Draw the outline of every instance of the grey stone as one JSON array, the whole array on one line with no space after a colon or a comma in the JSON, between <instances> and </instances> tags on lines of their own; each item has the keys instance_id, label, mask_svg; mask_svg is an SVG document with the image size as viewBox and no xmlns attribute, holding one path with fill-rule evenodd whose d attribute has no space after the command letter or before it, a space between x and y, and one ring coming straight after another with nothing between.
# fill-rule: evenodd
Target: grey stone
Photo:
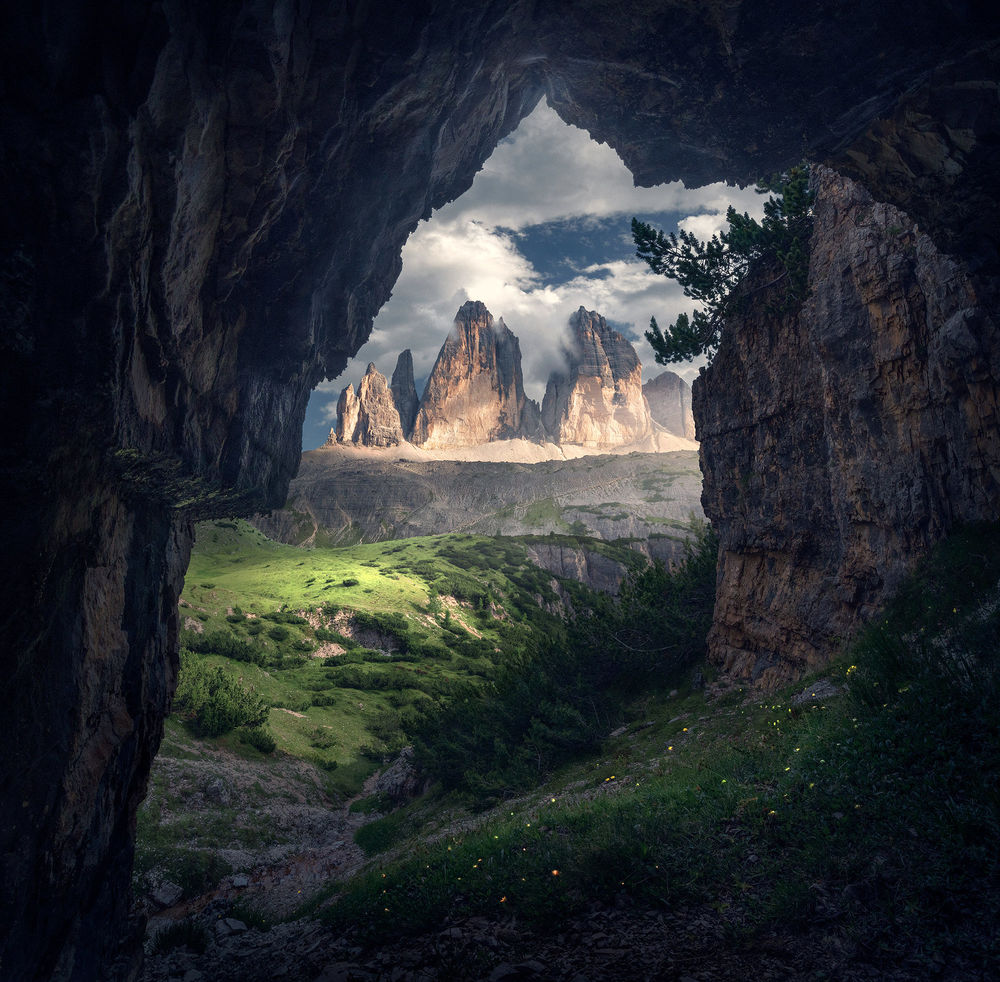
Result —
<instances>
[{"instance_id":1,"label":"grey stone","mask_svg":"<svg viewBox=\"0 0 1000 982\"><path fill-rule=\"evenodd\" d=\"M158 907L163 908L171 907L178 903L183 897L183 888L169 880L165 880L159 884L157 888L151 893L150 898Z\"/></svg>"},{"instance_id":2,"label":"grey stone","mask_svg":"<svg viewBox=\"0 0 1000 982\"><path fill-rule=\"evenodd\" d=\"M821 679L792 697L791 701L793 705L801 705L809 703L821 702L828 699L833 698L841 694L843 689L827 679Z\"/></svg>"},{"instance_id":3,"label":"grey stone","mask_svg":"<svg viewBox=\"0 0 1000 982\"><path fill-rule=\"evenodd\" d=\"M220 918L215 925L215 930L217 937L224 938L236 934L244 933L248 931L247 925L243 922L234 918Z\"/></svg>"},{"instance_id":4,"label":"grey stone","mask_svg":"<svg viewBox=\"0 0 1000 982\"><path fill-rule=\"evenodd\" d=\"M314 982L367 982L376 976L356 963L340 961L327 965L315 979Z\"/></svg>"}]
</instances>

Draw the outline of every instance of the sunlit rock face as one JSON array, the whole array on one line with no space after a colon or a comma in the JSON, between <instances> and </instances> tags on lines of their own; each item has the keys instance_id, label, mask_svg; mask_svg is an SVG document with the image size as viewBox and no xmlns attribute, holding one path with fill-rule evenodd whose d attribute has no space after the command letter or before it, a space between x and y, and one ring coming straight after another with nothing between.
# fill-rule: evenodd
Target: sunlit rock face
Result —
<instances>
[{"instance_id":1,"label":"sunlit rock face","mask_svg":"<svg viewBox=\"0 0 1000 982\"><path fill-rule=\"evenodd\" d=\"M669 432L693 440L695 439L695 427L691 401L691 388L685 380L672 371L666 371L646 382L642 387L642 392L646 399L651 418Z\"/></svg>"},{"instance_id":2,"label":"sunlit rock face","mask_svg":"<svg viewBox=\"0 0 1000 982\"><path fill-rule=\"evenodd\" d=\"M415 386L412 355L410 349L406 349L398 356L390 387L394 403L399 415L404 438L409 440L412 434L414 424L419 406L419 400Z\"/></svg>"},{"instance_id":3,"label":"sunlit rock face","mask_svg":"<svg viewBox=\"0 0 1000 982\"><path fill-rule=\"evenodd\" d=\"M337 405L337 420L336 425L331 431L329 443L353 442L354 436L357 429L359 414L359 400L354 390L353 383L349 383L341 392Z\"/></svg>"},{"instance_id":4,"label":"sunlit rock face","mask_svg":"<svg viewBox=\"0 0 1000 982\"><path fill-rule=\"evenodd\" d=\"M97 5L50 1L0 6L0 173L5 199L0 215L0 401L6 436L0 456L1 531L6 561L0 574L4 711L0 716L0 849L2 869L0 964L11 979L128 979L139 949L126 917L135 812L160 735L176 672L176 606L195 516L244 513L281 503L299 458L301 426L310 389L324 377L335 377L363 342L399 271L401 246L418 221L465 190L492 149L544 95L562 116L613 146L640 182L752 180L806 156L850 169L879 200L901 206L938 248L968 264L971 291L984 306L997 271L997 25L989 5L952 2L733 3L660 0L426 5L404 0L349 4L248 0L225 4L108 0ZM904 403L917 414L947 398L984 420L992 388L946 373L926 383L936 396ZM850 418L878 434L885 401ZM994 343L971 328L975 344Z\"/></svg>"},{"instance_id":5,"label":"sunlit rock face","mask_svg":"<svg viewBox=\"0 0 1000 982\"><path fill-rule=\"evenodd\" d=\"M633 347L624 336L608 327L604 317L581 307L570 319L570 339L566 355L568 366L566 372L555 372L550 375L542 405L542 421L549 438L559 444L576 444L588 447L610 447L634 442L646 436L652 430L652 422L642 389L641 365Z\"/></svg>"},{"instance_id":6,"label":"sunlit rock face","mask_svg":"<svg viewBox=\"0 0 1000 982\"><path fill-rule=\"evenodd\" d=\"M694 395L704 477L703 506L720 535L720 563L715 620L710 637L710 654L729 674L773 685L824 662L890 596L913 561L959 522L995 516L1000 505L1000 339L995 302L971 280L966 266L941 252L905 212L873 200L863 188L829 170L820 170L810 266L810 297L798 315L772 317L761 311L732 324L711 367L695 382Z\"/></svg>"},{"instance_id":7,"label":"sunlit rock face","mask_svg":"<svg viewBox=\"0 0 1000 982\"><path fill-rule=\"evenodd\" d=\"M338 402L337 424L330 442L347 442L370 447L387 447L399 445L404 439L400 419L387 378L377 371L373 363L369 363L355 396L351 384L344 389Z\"/></svg>"},{"instance_id":8,"label":"sunlit rock face","mask_svg":"<svg viewBox=\"0 0 1000 982\"><path fill-rule=\"evenodd\" d=\"M469 300L458 310L453 327L440 352L428 380L413 427L412 442L427 449L461 447L524 436L533 436L537 425L537 406L532 407L524 392L519 341L502 320L496 322L483 303Z\"/></svg>"}]
</instances>

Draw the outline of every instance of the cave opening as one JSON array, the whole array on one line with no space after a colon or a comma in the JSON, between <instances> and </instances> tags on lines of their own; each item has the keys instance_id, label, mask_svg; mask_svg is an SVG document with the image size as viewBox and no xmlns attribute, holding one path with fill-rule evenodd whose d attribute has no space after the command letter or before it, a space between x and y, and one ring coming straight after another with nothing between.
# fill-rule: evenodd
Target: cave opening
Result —
<instances>
[{"instance_id":1,"label":"cave opening","mask_svg":"<svg viewBox=\"0 0 1000 982\"><path fill-rule=\"evenodd\" d=\"M520 338L525 394L541 403L549 373L564 368L563 348L570 314L581 306L600 314L635 347L646 382L669 368L691 385L704 360L660 367L644 335L650 316L670 321L689 304L676 283L655 275L637 259L628 224L634 215L669 231L681 226L705 239L723 229L728 206L760 218L762 198L750 189L719 183L688 189L679 181L648 187L636 187L628 169L609 146L595 142L586 131L566 123L543 101L492 151L467 191L420 223L402 248L402 268L388 301L375 316L371 336L336 378L320 382L310 400L303 428L303 451L325 443L337 417L337 396L350 381L356 389L370 361L388 380L401 350L411 350L417 395L421 393L458 308L468 300L481 301Z\"/></svg>"},{"instance_id":2,"label":"cave opening","mask_svg":"<svg viewBox=\"0 0 1000 982\"><path fill-rule=\"evenodd\" d=\"M2 970L17 978L132 979L141 937L129 923L127 878L135 819L176 677L177 599L188 557L192 516L226 502L249 511L281 501L302 449L301 424L311 386L354 353L396 277L399 248L417 221L469 183L480 162L545 90L562 114L615 145L640 181L748 179L806 156L827 161L865 187L830 178L827 189L862 236L885 231L908 273L918 256L929 279L898 308L915 313L923 296L948 300L934 346L908 322L896 330L897 349L938 358L931 370L905 376L938 380L943 388L894 406L819 385L864 377L864 367L848 359L864 347L822 332L782 361L763 361L763 381L788 381L787 367L805 365L788 405L803 418L855 403L866 412L842 415L845 455L824 458L814 430L790 449L825 474L807 512L799 488L761 483L773 538L752 551L737 534L721 629L731 632L727 669L752 675L758 665L739 658L744 609L780 598L809 617L841 601L858 611L878 603L887 562L899 570L926 546L927 535L996 508L996 279L997 17L986 4L843 4L822 10L796 3L704 5L643 3L627 18L618 3L485 5L475 17L449 4L188 5L171 2L80 7L60 21L60 3L4 8L3 215L4 408L10 431L4 459L4 693L2 803L4 873ZM782 561L789 538L818 517L835 562L812 579ZM936 511L823 523L852 488ZM739 489L747 442L738 435L719 441L720 488ZM880 310L882 294L826 295L835 310ZM718 513L738 516L746 502L721 496ZM789 621L783 636L807 637L812 624ZM897 419L918 423L889 443ZM760 441L772 436L763 406Z\"/></svg>"}]
</instances>

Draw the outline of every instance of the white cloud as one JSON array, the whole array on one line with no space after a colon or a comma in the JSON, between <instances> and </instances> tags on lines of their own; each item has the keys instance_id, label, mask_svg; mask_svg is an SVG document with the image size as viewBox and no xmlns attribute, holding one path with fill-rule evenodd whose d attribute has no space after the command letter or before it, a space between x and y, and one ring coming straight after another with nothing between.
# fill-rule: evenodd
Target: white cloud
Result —
<instances>
[{"instance_id":1,"label":"white cloud","mask_svg":"<svg viewBox=\"0 0 1000 982\"><path fill-rule=\"evenodd\" d=\"M357 383L369 361L390 377L400 350L411 348L416 378L427 378L459 306L467 299L483 301L497 320L501 317L520 339L526 390L540 401L549 372L561 364L561 344L569 316L581 305L612 320L633 325L640 339L652 314L663 327L692 306L675 283L652 273L645 264L633 258L627 223L629 216L679 211L682 226L705 238L725 227L725 211L730 204L759 216L761 199L753 191L714 185L690 191L678 182L649 189L634 188L630 174L610 147L593 142L585 131L566 125L543 104L490 157L465 195L436 212L429 222L422 222L403 248L403 269L391 299L377 316L371 337L339 378L319 385L324 420L335 419L336 397L349 382ZM546 284L505 229L518 230L558 220L600 218L622 214L621 259L569 272L566 282ZM647 378L662 372L644 338L635 344Z\"/></svg>"}]
</instances>

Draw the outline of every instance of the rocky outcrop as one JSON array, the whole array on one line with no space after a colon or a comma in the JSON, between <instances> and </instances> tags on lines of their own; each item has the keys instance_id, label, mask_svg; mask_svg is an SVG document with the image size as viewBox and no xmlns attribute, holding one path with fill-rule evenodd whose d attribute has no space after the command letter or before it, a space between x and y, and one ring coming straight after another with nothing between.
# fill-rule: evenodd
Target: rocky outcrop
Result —
<instances>
[{"instance_id":1,"label":"rocky outcrop","mask_svg":"<svg viewBox=\"0 0 1000 982\"><path fill-rule=\"evenodd\" d=\"M538 410L524 394L519 341L502 320L495 322L483 303L469 300L457 312L453 327L439 354L427 383L413 427L412 443L430 449L467 446L498 440L536 435Z\"/></svg>"},{"instance_id":2,"label":"rocky outcrop","mask_svg":"<svg viewBox=\"0 0 1000 982\"><path fill-rule=\"evenodd\" d=\"M666 371L642 385L642 390L647 402L651 418L669 432L691 440L695 440L695 426L691 402L691 388L683 378L671 371Z\"/></svg>"},{"instance_id":3,"label":"rocky outcrop","mask_svg":"<svg viewBox=\"0 0 1000 982\"><path fill-rule=\"evenodd\" d=\"M0 5L0 181L6 196L0 219L0 410L6 428L0 468L5 563L0 574L4 711L0 716L0 852L3 856L0 956L6 976L27 979L123 979L132 973L139 946L125 921L135 813L158 742L176 671L176 603L194 516L251 512L280 504L299 461L301 428L309 393L321 378L337 376L363 343L399 272L401 246L418 221L465 190L494 147L544 95L563 117L616 148L639 182L753 180L804 156L860 168L877 199L904 204L920 229L974 265L977 294L997 272L997 23L990 5L943 2L717 4L591 2L418 5L404 0L349 4L125 2L74 3ZM952 393L978 419L988 384Z\"/></svg>"},{"instance_id":4,"label":"rocky outcrop","mask_svg":"<svg viewBox=\"0 0 1000 982\"><path fill-rule=\"evenodd\" d=\"M460 531L474 534L511 536L568 533L611 541L623 540L648 557L671 561L681 557L692 518L701 518L701 477L695 450L661 453L585 456L572 460L552 460L535 463L406 460L393 453L373 455L342 448L322 448L304 454L299 475L291 482L287 506L252 520L270 538L296 545L334 545Z\"/></svg>"},{"instance_id":5,"label":"rocky outcrop","mask_svg":"<svg viewBox=\"0 0 1000 982\"><path fill-rule=\"evenodd\" d=\"M652 422L642 389L641 365L633 347L624 336L608 327L604 317L581 307L570 318L570 339L566 354L568 366L566 372L553 372L548 381L541 411L543 425L550 439L559 444L576 444L588 447L610 447L640 440L652 431Z\"/></svg>"},{"instance_id":6,"label":"rocky outcrop","mask_svg":"<svg viewBox=\"0 0 1000 982\"><path fill-rule=\"evenodd\" d=\"M369 363L355 396L351 385L344 389L338 402L338 420L329 442L348 442L363 446L376 447L398 446L404 439L400 418L387 379L377 371L373 363Z\"/></svg>"},{"instance_id":7,"label":"rocky outcrop","mask_svg":"<svg viewBox=\"0 0 1000 982\"><path fill-rule=\"evenodd\" d=\"M727 672L773 684L821 663L890 595L915 558L961 521L996 517L1000 504L1000 335L994 307L958 261L941 253L906 213L875 200L851 180L820 169L811 252L809 299L797 315L770 316L761 309L730 326L712 365L693 386L705 484L702 504L720 535L720 565L715 619L710 638L710 654Z\"/></svg>"},{"instance_id":8,"label":"rocky outcrop","mask_svg":"<svg viewBox=\"0 0 1000 982\"><path fill-rule=\"evenodd\" d=\"M527 546L526 553L531 562L561 578L576 580L595 590L616 595L627 570L621 563L592 550L559 544L541 543L532 543Z\"/></svg>"},{"instance_id":9,"label":"rocky outcrop","mask_svg":"<svg viewBox=\"0 0 1000 982\"><path fill-rule=\"evenodd\" d=\"M412 355L410 349L405 349L398 357L393 373L390 387L394 403L399 415L404 438L409 440L412 434L414 424L419 406L419 401L415 386Z\"/></svg>"}]
</instances>

